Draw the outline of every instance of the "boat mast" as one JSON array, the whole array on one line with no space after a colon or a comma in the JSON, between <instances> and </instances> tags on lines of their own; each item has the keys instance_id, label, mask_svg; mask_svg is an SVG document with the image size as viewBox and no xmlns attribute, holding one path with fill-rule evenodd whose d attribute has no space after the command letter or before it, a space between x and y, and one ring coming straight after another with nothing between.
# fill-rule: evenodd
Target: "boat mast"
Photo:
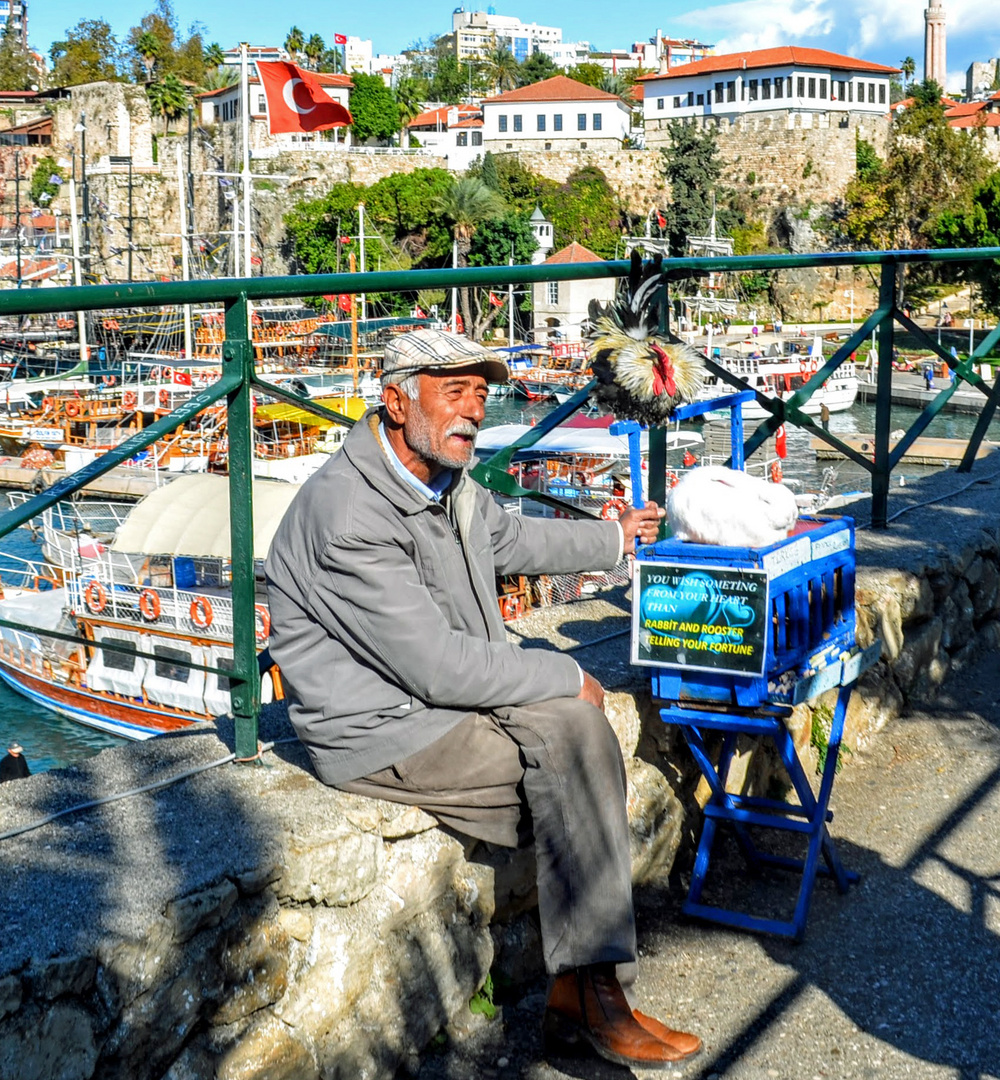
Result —
<instances>
[{"instance_id":1,"label":"boat mast","mask_svg":"<svg viewBox=\"0 0 1000 1080\"><path fill-rule=\"evenodd\" d=\"M248 277L252 276L251 249L251 222L250 207L252 178L250 171L249 129L250 119L249 99L248 42L240 42L241 74L242 140L242 179L244 243L243 248L243 276Z\"/></svg>"},{"instance_id":2,"label":"boat mast","mask_svg":"<svg viewBox=\"0 0 1000 1080\"><path fill-rule=\"evenodd\" d=\"M180 226L182 277L184 281L190 280L190 276L187 222L187 208L182 156L182 148L178 143L177 152L177 165ZM192 332L191 305L186 303L183 308L184 342L184 356L189 361L192 356Z\"/></svg>"},{"instance_id":3,"label":"boat mast","mask_svg":"<svg viewBox=\"0 0 1000 1080\"><path fill-rule=\"evenodd\" d=\"M81 258L80 248L79 225L77 213L76 188L75 178L71 177L69 181L69 194L71 221L71 233L74 271L74 284L79 287L82 283ZM88 358L86 331L86 320L84 311L77 311L77 322L80 356L81 362L86 362Z\"/></svg>"}]
</instances>

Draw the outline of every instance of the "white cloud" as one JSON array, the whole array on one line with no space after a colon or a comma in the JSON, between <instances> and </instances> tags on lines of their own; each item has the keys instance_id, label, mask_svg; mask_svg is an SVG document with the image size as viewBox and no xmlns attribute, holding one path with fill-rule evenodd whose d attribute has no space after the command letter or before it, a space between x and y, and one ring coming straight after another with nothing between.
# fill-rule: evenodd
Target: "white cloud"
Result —
<instances>
[{"instance_id":1,"label":"white cloud","mask_svg":"<svg viewBox=\"0 0 1000 1080\"><path fill-rule=\"evenodd\" d=\"M722 33L722 37L715 42L718 54L792 44L802 39L828 35L835 27L834 6L827 0L747 0L688 12L676 18L676 22L685 25L697 25L710 34Z\"/></svg>"}]
</instances>

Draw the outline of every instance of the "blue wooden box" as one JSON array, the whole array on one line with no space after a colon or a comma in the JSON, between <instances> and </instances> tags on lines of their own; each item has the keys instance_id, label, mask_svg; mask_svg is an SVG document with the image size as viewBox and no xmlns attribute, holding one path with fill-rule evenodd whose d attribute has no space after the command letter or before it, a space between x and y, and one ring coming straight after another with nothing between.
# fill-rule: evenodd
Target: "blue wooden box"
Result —
<instances>
[{"instance_id":1,"label":"blue wooden box","mask_svg":"<svg viewBox=\"0 0 1000 1080\"><path fill-rule=\"evenodd\" d=\"M793 704L849 679L851 667L866 664L855 651L855 563L853 519L847 518L801 517L790 536L764 548L739 548L689 543L670 538L640 549L636 554L641 561L711 569L764 571L767 575L766 653L761 675L693 670L685 663L650 666L653 698L666 701L693 700L752 707L767 703ZM633 604L641 602L635 585Z\"/></svg>"}]
</instances>

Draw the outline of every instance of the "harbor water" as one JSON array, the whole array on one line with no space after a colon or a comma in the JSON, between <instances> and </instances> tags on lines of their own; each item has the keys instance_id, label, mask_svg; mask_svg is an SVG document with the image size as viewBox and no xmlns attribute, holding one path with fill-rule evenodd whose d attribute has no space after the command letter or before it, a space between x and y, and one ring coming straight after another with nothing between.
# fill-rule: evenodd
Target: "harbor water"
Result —
<instances>
[{"instance_id":1,"label":"harbor water","mask_svg":"<svg viewBox=\"0 0 1000 1080\"><path fill-rule=\"evenodd\" d=\"M0 681L0 754L14 740L21 743L33 773L70 765L111 746L121 745L123 740L72 722L27 700ZM819 462L810 447L811 433L789 426L787 433L788 456L783 464L784 475L797 492L817 492L824 483L824 469L832 467L836 474L830 489L835 495L871 489L867 472L849 460L831 463ZM530 423L549 413L551 405L529 404L510 398L490 401L485 426L509 423ZM832 434L870 434L874 431L875 415L874 405L858 404L848 411L831 415L830 430ZM942 413L925 431L928 436L967 439L972 433L976 416ZM40 558L40 546L27 530L22 529L0 540L0 570L2 574L4 552L27 558ZM904 463L893 473L893 484L909 483L937 470L933 467ZM914 409L893 408L893 428L907 429L918 414ZM1000 424L995 420L986 438L1000 441ZM747 423L748 432L753 430L754 422Z\"/></svg>"}]
</instances>

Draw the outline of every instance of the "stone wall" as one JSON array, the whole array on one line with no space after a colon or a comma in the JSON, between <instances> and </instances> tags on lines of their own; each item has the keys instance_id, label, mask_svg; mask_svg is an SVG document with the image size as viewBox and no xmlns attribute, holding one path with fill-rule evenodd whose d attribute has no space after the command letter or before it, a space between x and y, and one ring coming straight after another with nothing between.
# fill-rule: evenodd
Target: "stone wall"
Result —
<instances>
[{"instance_id":1,"label":"stone wall","mask_svg":"<svg viewBox=\"0 0 1000 1080\"><path fill-rule=\"evenodd\" d=\"M418 810L336 793L316 782L296 741L279 742L258 768L228 764L233 731L222 723L102 754L72 769L0 786L3 829L12 829L81 802L153 783L202 766L205 771L154 791L64 818L25 835L0 841L0 921L6 928L0 952L0 1076L28 1080L108 1078L183 1080L386 1078L414 1059L442 1026L458 1031L473 1023L467 1001L489 972L518 983L539 971L539 947L530 853L495 850L448 835ZM999 462L996 454L980 466L979 484L948 471L894 495L892 510L911 509L886 532L858 532L859 642L882 638L884 656L851 700L845 742L861 752L909 701L930 695L980 649L1000 646ZM629 665L625 638L615 638L580 657L611 689L607 707L627 761L634 880L663 878L698 829L698 805L707 795L674 730L661 724L639 673ZM529 640L565 647L587 636L587 622L603 634L628 622L623 597L613 595L564 608L541 609L516 626ZM733 771L735 785L765 793L774 779L773 756L746 746ZM808 769L815 763L810 708L802 704L789 723ZM265 717L262 738L289 738L280 710ZM853 509L863 522L866 504Z\"/></svg>"}]
</instances>

